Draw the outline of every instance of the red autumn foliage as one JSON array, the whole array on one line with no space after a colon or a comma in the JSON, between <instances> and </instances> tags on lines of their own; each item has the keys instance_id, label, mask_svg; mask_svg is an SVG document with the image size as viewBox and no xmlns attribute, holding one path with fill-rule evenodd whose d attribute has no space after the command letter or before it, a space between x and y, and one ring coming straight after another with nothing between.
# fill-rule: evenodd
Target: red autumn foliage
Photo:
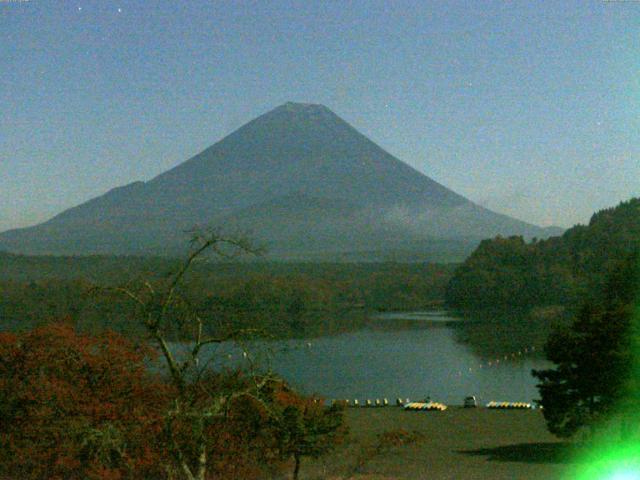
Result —
<instances>
[{"instance_id":1,"label":"red autumn foliage","mask_svg":"<svg viewBox=\"0 0 640 480\"><path fill-rule=\"evenodd\" d=\"M120 335L108 332L96 336L82 335L66 324L53 324L20 334L1 333L0 341L0 472L13 478L88 479L156 478L164 476L159 459L163 451L157 440L162 428L163 417L168 396L167 385L149 373L144 360L153 352L136 346Z\"/></svg>"},{"instance_id":2,"label":"red autumn foliage","mask_svg":"<svg viewBox=\"0 0 640 480\"><path fill-rule=\"evenodd\" d=\"M207 478L248 479L266 478L283 471L292 456L318 456L335 445L342 421L337 411L325 407L319 402L298 395L280 381L269 382L259 398L251 394L236 395L229 404L226 413L202 424L191 422L188 415L177 419L168 430L168 417L178 393L171 384L147 367L155 355L151 349L135 345L121 335L109 332L94 336L78 333L69 324L57 323L19 334L0 333L0 478L79 480L166 479L169 471L176 472L169 447L171 440L177 441L187 458L197 458L196 428L203 427L207 450ZM233 393L248 391L254 379L237 372L205 375L187 386L190 409L203 412L214 399Z\"/></svg>"},{"instance_id":3,"label":"red autumn foliage","mask_svg":"<svg viewBox=\"0 0 640 480\"><path fill-rule=\"evenodd\" d=\"M239 372L209 373L188 385L189 408L195 411L205 411L211 403L224 396L247 391L246 395L240 394L230 401L227 413L208 420L203 424L183 417L172 425L172 436L180 447L185 458L190 459L189 466L193 466L197 457L200 438L196 433L204 427L207 456L207 479L243 480L272 478L286 467L281 455L272 423L274 405L274 393L280 386L281 382L275 381L269 382L258 398L252 394L251 385L257 380Z\"/></svg>"}]
</instances>

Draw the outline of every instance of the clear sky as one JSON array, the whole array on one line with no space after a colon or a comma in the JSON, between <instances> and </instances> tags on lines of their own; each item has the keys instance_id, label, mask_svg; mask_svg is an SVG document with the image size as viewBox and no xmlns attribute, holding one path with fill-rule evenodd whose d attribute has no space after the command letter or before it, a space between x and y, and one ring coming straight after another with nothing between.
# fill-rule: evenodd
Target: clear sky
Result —
<instances>
[{"instance_id":1,"label":"clear sky","mask_svg":"<svg viewBox=\"0 0 640 480\"><path fill-rule=\"evenodd\" d=\"M254 1L0 0L0 230L36 223L114 187L137 180L147 180L204 149L252 118L288 101L323 103L395 156L448 187L485 206L537 224L567 226L588 221L591 212L640 194L640 0L461 1Z\"/></svg>"}]
</instances>

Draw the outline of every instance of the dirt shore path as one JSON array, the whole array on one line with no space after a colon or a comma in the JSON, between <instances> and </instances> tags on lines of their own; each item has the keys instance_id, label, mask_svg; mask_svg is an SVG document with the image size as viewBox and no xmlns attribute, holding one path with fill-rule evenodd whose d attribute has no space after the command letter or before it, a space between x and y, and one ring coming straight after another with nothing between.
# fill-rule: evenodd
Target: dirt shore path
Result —
<instances>
[{"instance_id":1,"label":"dirt shore path","mask_svg":"<svg viewBox=\"0 0 640 480\"><path fill-rule=\"evenodd\" d=\"M570 447L548 433L540 411L501 410L450 408L443 412L406 412L399 408L348 409L347 419L351 432L349 441L336 453L317 461L307 461L303 467L301 479L333 478L372 479L488 480L549 480L562 479L567 467ZM401 446L388 445L375 449L378 434L400 429L410 433L417 432L418 440Z\"/></svg>"}]
</instances>

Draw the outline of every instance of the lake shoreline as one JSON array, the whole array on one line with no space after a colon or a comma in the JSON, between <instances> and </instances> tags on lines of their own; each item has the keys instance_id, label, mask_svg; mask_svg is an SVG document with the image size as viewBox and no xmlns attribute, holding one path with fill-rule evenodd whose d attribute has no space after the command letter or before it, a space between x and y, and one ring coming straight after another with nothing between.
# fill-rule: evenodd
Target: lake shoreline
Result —
<instances>
[{"instance_id":1,"label":"lake shoreline","mask_svg":"<svg viewBox=\"0 0 640 480\"><path fill-rule=\"evenodd\" d=\"M280 375L300 392L329 399L366 401L386 398L393 403L397 397L416 399L429 397L447 403L460 403L464 397L474 394L482 405L492 401L532 402L539 396L530 370L548 368L548 363L540 355L542 333L520 328L517 322L507 330L480 322L452 317L447 311L417 312L423 320L400 320L402 313L390 313L399 318L377 321L375 326L337 335L309 338L263 341L247 341L240 344L229 342L203 350L203 361L219 369L243 368L250 356L253 365L259 365ZM173 344L175 350L184 349L186 345ZM537 344L528 338L536 332ZM476 350L480 345L486 350Z\"/></svg>"}]
</instances>

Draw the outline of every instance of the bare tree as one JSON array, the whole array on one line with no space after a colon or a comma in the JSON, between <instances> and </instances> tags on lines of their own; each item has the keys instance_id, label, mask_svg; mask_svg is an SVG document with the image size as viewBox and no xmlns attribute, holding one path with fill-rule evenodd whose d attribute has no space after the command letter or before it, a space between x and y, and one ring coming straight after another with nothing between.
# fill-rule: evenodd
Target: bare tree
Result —
<instances>
[{"instance_id":1,"label":"bare tree","mask_svg":"<svg viewBox=\"0 0 640 480\"><path fill-rule=\"evenodd\" d=\"M179 269L161 286L154 286L148 279L133 287L118 287L116 291L129 297L136 304L138 314L150 339L158 346L164 364L167 368L173 392L172 404L165 418L165 434L172 463L166 467L170 479L205 480L207 473L208 454L207 447L207 427L220 418L225 418L233 401L241 397L250 397L266 405L261 394L277 379L269 374L251 374L249 382L229 391L217 391L201 380L209 362L201 362L202 350L209 345L240 340L260 332L252 329L234 330L218 335L209 334L202 318L181 292L181 288L188 274L196 262L204 260L209 253L219 259L230 260L246 254L260 255L261 251L243 236L226 236L214 231L194 231L191 252ZM180 356L171 347L171 336L178 328L188 347ZM187 447L179 433L180 425L189 425L191 433Z\"/></svg>"}]
</instances>

